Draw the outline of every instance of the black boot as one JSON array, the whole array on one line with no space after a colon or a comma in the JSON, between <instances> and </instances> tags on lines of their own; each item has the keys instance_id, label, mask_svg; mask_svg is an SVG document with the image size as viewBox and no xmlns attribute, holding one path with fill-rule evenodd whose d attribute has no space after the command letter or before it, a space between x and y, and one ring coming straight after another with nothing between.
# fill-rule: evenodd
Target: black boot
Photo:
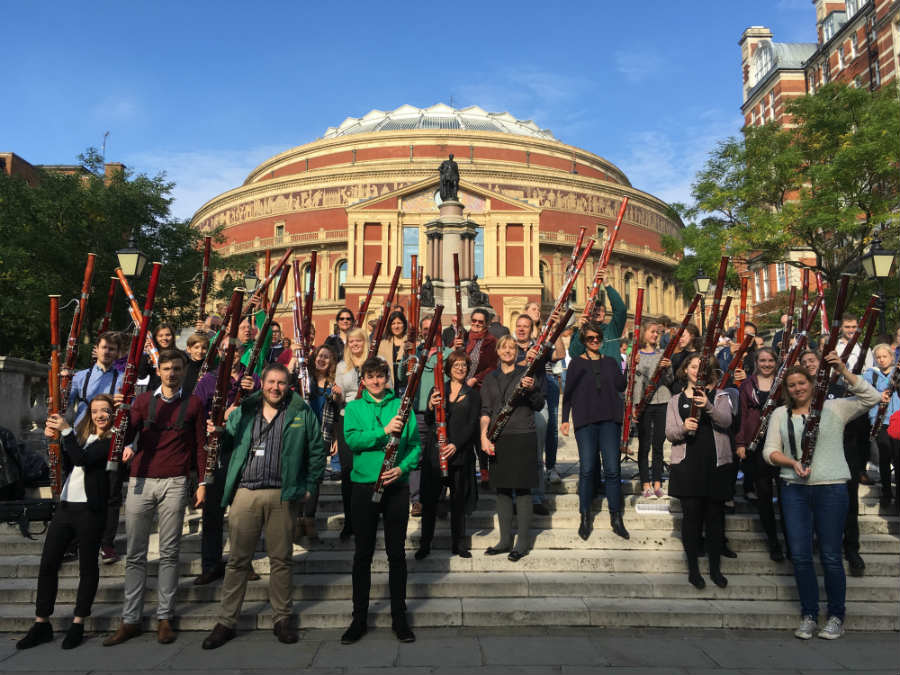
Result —
<instances>
[{"instance_id":1,"label":"black boot","mask_svg":"<svg viewBox=\"0 0 900 675\"><path fill-rule=\"evenodd\" d=\"M53 630L50 622L34 622L26 635L17 643L16 648L20 650L28 649L53 640Z\"/></svg>"},{"instance_id":2,"label":"black boot","mask_svg":"<svg viewBox=\"0 0 900 675\"><path fill-rule=\"evenodd\" d=\"M588 512L581 513L581 519L578 534L581 539L585 541L588 539L592 531L591 514Z\"/></svg>"},{"instance_id":3,"label":"black boot","mask_svg":"<svg viewBox=\"0 0 900 675\"><path fill-rule=\"evenodd\" d=\"M426 543L427 542L421 541L418 549L415 553L414 556L416 560L422 560L428 556L431 551L431 547L430 542Z\"/></svg>"},{"instance_id":4,"label":"black boot","mask_svg":"<svg viewBox=\"0 0 900 675\"><path fill-rule=\"evenodd\" d=\"M363 637L367 632L367 625L365 621L360 619L354 618L348 628L343 634L341 638L341 644L347 645L355 643Z\"/></svg>"},{"instance_id":5,"label":"black boot","mask_svg":"<svg viewBox=\"0 0 900 675\"><path fill-rule=\"evenodd\" d=\"M413 632L410 628L405 614L392 617L392 629L399 641L407 643L415 642L415 636Z\"/></svg>"},{"instance_id":6,"label":"black boot","mask_svg":"<svg viewBox=\"0 0 900 675\"><path fill-rule=\"evenodd\" d=\"M616 512L610 512L610 522L613 532L624 539L630 539L630 535L624 525L623 520L623 515L621 511Z\"/></svg>"},{"instance_id":7,"label":"black boot","mask_svg":"<svg viewBox=\"0 0 900 675\"><path fill-rule=\"evenodd\" d=\"M84 627L84 623L77 623L73 622L70 626L62 643L62 649L71 649L80 645L83 641Z\"/></svg>"}]
</instances>

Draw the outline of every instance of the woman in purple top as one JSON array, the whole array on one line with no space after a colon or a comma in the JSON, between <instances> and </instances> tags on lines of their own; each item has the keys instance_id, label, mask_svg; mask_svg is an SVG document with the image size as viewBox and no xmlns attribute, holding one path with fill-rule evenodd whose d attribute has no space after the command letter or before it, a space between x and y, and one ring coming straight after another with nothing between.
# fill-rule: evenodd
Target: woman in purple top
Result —
<instances>
[{"instance_id":1,"label":"woman in purple top","mask_svg":"<svg viewBox=\"0 0 900 675\"><path fill-rule=\"evenodd\" d=\"M569 415L572 414L579 457L579 482L578 489L581 520L578 536L587 541L592 529L591 507L595 491L595 473L598 459L601 453L612 531L626 539L630 537L623 523L623 503L620 476L620 459L619 455L623 406L619 393L625 390L626 382L617 359L604 356L601 352L603 341L603 325L591 321L582 328L581 339L586 347L586 352L570 361L563 398L561 432L567 437L569 433Z\"/></svg>"}]
</instances>

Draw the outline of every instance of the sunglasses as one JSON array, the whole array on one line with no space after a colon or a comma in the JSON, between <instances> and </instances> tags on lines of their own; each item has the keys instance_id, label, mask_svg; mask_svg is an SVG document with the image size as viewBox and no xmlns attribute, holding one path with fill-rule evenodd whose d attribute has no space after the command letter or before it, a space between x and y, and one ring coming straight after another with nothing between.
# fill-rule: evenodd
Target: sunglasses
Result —
<instances>
[{"instance_id":1,"label":"sunglasses","mask_svg":"<svg viewBox=\"0 0 900 675\"><path fill-rule=\"evenodd\" d=\"M485 322L482 320L476 320L474 319L469 322L473 325L483 325Z\"/></svg>"},{"instance_id":2,"label":"sunglasses","mask_svg":"<svg viewBox=\"0 0 900 675\"><path fill-rule=\"evenodd\" d=\"M600 342L601 340L602 339L598 336L594 335L593 336L589 336L585 337L585 342L589 342L591 343L596 342Z\"/></svg>"},{"instance_id":3,"label":"sunglasses","mask_svg":"<svg viewBox=\"0 0 900 675\"><path fill-rule=\"evenodd\" d=\"M350 317L345 316L343 317L338 318L338 321L350 321L354 320Z\"/></svg>"}]
</instances>

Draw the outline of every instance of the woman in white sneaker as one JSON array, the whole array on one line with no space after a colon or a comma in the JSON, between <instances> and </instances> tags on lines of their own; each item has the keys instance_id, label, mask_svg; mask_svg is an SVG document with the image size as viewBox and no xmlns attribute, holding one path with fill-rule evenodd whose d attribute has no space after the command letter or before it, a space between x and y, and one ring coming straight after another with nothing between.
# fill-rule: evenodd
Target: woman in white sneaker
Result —
<instances>
[{"instance_id":1,"label":"woman in white sneaker","mask_svg":"<svg viewBox=\"0 0 900 675\"><path fill-rule=\"evenodd\" d=\"M811 639L816 632L819 607L819 590L813 560L813 531L817 537L827 596L829 617L825 626L817 633L820 638L837 639L842 635L845 615L846 580L842 557L842 539L849 501L847 483L850 479L850 471L844 455L843 440L844 427L851 420L863 414L880 400L878 392L862 378L851 373L835 351L824 357L848 384L851 397L826 400L821 412L818 433L809 467L801 464L803 436L815 389L815 380L805 368L797 365L789 369L784 379L786 405L778 408L772 413L763 453L764 461L781 468L781 504L801 607L802 619L794 635L801 639Z\"/></svg>"}]
</instances>

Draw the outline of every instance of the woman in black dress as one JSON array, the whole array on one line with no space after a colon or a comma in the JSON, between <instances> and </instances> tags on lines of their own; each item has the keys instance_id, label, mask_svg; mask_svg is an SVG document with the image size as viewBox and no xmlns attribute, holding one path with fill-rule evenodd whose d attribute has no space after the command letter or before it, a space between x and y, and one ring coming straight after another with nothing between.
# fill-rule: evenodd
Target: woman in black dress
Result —
<instances>
[{"instance_id":1,"label":"woman in black dress","mask_svg":"<svg viewBox=\"0 0 900 675\"><path fill-rule=\"evenodd\" d=\"M713 387L705 391L696 386L701 358L700 354L692 354L683 361L677 376L684 384L683 391L669 401L667 409L666 436L673 444L671 452L669 494L680 499L682 507L682 539L688 562L690 583L699 589L705 588L705 582L699 571L698 561L701 531L705 526L710 578L718 586L724 588L728 580L721 574L720 559L724 533L724 502L732 496L733 476L731 466L733 459L732 446L729 431L732 420L732 407L728 394ZM716 382L716 361L712 358L708 367L712 375L710 382ZM689 416L692 402L697 405L698 417Z\"/></svg>"},{"instance_id":2,"label":"woman in black dress","mask_svg":"<svg viewBox=\"0 0 900 675\"><path fill-rule=\"evenodd\" d=\"M517 355L516 341L510 336L502 336L497 343L499 367L487 375L482 386L481 431L482 449L490 456L490 483L496 489L498 518L501 539L497 545L486 549L485 555L494 555L509 552L508 560L516 562L528 554L530 542L529 532L532 513L531 490L538 487L539 469L537 462L537 437L533 414L544 407L545 399L540 389L535 389L533 377L524 378L525 366L515 366ZM524 391L513 400L514 411L495 445L488 439L487 432L501 410L513 394L521 379ZM515 497L518 520L518 536L514 551L512 546L513 492Z\"/></svg>"},{"instance_id":3,"label":"woman in black dress","mask_svg":"<svg viewBox=\"0 0 900 675\"><path fill-rule=\"evenodd\" d=\"M477 499L477 485L475 475L475 450L479 432L479 417L481 413L481 397L478 391L468 386L465 381L471 361L464 350L455 350L446 359L446 370L451 375L446 397L447 446L445 451L448 465L448 476L442 479L437 443L434 407L439 400L435 391L431 395L425 415L425 420L430 430L428 442L423 450L421 494L422 504L422 534L419 548L415 555L417 560L423 559L430 553L434 532L438 500L444 483L449 487L450 499L451 552L463 558L470 558L471 554L465 539L465 515L472 510Z\"/></svg>"},{"instance_id":4,"label":"woman in black dress","mask_svg":"<svg viewBox=\"0 0 900 675\"><path fill-rule=\"evenodd\" d=\"M88 414L84 416L74 431L61 415L51 415L46 422L45 435L49 437L61 432L62 462L67 475L55 514L48 527L42 552L37 586L35 623L17 644L17 649L27 649L53 640L53 630L49 618L53 614L58 588L58 575L65 551L73 541L77 541L79 553L79 580L73 620L62 643L62 649L75 648L82 642L85 617L89 616L99 582L98 554L105 524L109 491L106 463L110 442L109 437L115 407L112 397L102 393L91 400Z\"/></svg>"}]
</instances>

